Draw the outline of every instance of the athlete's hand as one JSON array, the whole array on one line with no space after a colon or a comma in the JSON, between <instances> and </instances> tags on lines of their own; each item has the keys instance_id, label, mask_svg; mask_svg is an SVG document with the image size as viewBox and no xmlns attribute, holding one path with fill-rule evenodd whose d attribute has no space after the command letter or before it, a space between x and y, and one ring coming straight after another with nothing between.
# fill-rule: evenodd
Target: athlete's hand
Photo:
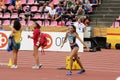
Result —
<instances>
[{"instance_id":1,"label":"athlete's hand","mask_svg":"<svg viewBox=\"0 0 120 80\"><path fill-rule=\"evenodd\" d=\"M63 46L62 44L61 49Z\"/></svg>"}]
</instances>

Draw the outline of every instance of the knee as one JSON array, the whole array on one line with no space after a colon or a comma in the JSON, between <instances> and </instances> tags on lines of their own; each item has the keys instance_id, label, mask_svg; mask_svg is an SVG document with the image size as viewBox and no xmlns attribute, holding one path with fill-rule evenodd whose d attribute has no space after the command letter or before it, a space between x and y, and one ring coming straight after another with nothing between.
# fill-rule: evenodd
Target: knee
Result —
<instances>
[{"instance_id":1,"label":"knee","mask_svg":"<svg viewBox=\"0 0 120 80\"><path fill-rule=\"evenodd\" d=\"M34 58L35 57L35 53L33 53Z\"/></svg>"},{"instance_id":2,"label":"knee","mask_svg":"<svg viewBox=\"0 0 120 80\"><path fill-rule=\"evenodd\" d=\"M37 55L39 54L35 53L32 55L37 58L39 56Z\"/></svg>"}]
</instances>

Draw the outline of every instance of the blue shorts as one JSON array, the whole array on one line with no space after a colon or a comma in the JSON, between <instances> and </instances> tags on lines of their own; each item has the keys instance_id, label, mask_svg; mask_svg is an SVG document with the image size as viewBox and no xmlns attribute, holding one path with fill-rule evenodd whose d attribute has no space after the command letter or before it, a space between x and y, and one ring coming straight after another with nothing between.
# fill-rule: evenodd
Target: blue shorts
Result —
<instances>
[{"instance_id":1,"label":"blue shorts","mask_svg":"<svg viewBox=\"0 0 120 80\"><path fill-rule=\"evenodd\" d=\"M16 43L17 48L19 51L20 47L20 43Z\"/></svg>"},{"instance_id":2,"label":"blue shorts","mask_svg":"<svg viewBox=\"0 0 120 80\"><path fill-rule=\"evenodd\" d=\"M69 47L71 47L71 51L74 47L78 47L79 48L78 44L74 44L74 45Z\"/></svg>"},{"instance_id":3,"label":"blue shorts","mask_svg":"<svg viewBox=\"0 0 120 80\"><path fill-rule=\"evenodd\" d=\"M19 50L20 48L20 43L16 43L16 45L11 47L13 48L11 49L15 49Z\"/></svg>"}]
</instances>

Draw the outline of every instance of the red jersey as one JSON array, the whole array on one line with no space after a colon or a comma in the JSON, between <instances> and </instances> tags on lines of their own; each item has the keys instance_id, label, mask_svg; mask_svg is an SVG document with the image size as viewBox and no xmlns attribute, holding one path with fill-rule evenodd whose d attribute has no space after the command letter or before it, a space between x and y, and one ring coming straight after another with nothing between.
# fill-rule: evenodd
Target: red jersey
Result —
<instances>
[{"instance_id":1,"label":"red jersey","mask_svg":"<svg viewBox=\"0 0 120 80\"><path fill-rule=\"evenodd\" d=\"M47 41L46 34L42 33L40 35L40 46L44 47L47 46Z\"/></svg>"},{"instance_id":2,"label":"red jersey","mask_svg":"<svg viewBox=\"0 0 120 80\"><path fill-rule=\"evenodd\" d=\"M38 41L38 39L40 35L40 29L36 28L34 28L33 35L32 39L33 37L34 46L36 46L36 44Z\"/></svg>"}]
</instances>

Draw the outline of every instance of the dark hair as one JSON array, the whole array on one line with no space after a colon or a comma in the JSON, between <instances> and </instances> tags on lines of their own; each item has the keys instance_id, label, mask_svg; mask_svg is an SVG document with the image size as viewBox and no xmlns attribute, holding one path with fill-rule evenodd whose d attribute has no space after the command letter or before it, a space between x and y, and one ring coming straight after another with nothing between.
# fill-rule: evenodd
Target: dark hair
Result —
<instances>
[{"instance_id":1,"label":"dark hair","mask_svg":"<svg viewBox=\"0 0 120 80\"><path fill-rule=\"evenodd\" d=\"M74 25L70 25L73 27L74 31L75 33L76 31L76 27Z\"/></svg>"},{"instance_id":2,"label":"dark hair","mask_svg":"<svg viewBox=\"0 0 120 80\"><path fill-rule=\"evenodd\" d=\"M41 27L38 23L34 21L34 23L35 23L37 28L40 29Z\"/></svg>"},{"instance_id":3,"label":"dark hair","mask_svg":"<svg viewBox=\"0 0 120 80\"><path fill-rule=\"evenodd\" d=\"M20 31L21 25L20 23L19 20L15 20L14 23L13 28L18 31L19 29Z\"/></svg>"}]
</instances>

